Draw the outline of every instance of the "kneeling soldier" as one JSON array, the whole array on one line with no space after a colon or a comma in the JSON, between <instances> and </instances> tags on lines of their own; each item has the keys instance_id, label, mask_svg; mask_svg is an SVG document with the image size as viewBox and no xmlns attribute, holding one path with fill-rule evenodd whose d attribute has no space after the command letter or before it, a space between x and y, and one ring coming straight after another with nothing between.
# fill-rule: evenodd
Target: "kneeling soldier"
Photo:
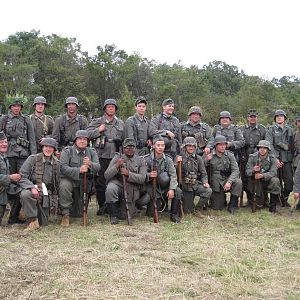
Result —
<instances>
[{"instance_id":1,"label":"kneeling soldier","mask_svg":"<svg viewBox=\"0 0 300 300\"><path fill-rule=\"evenodd\" d=\"M88 137L88 132L85 130L78 130L76 133L73 146L68 146L63 149L60 160L61 168L61 178L59 187L60 205L61 212L63 216L61 223L61 226L68 227L70 222L70 212L73 204L78 205L80 214L83 212L83 204L81 200L83 193L83 187L82 189L84 173L87 173L87 191L90 191L94 175L101 169L96 151L92 148L88 147L89 140Z\"/></svg>"},{"instance_id":2,"label":"kneeling soldier","mask_svg":"<svg viewBox=\"0 0 300 300\"><path fill-rule=\"evenodd\" d=\"M157 209L160 210L163 201L166 206L170 200L171 202L171 207L170 218L172 222L178 223L180 222L179 211L180 197L181 199L182 192L178 186L177 179L176 170L173 161L171 157L164 154L165 144L164 138L160 136L155 136L153 139L153 149L149 155L145 156L146 161L147 165L147 175L146 179L147 185L146 187L148 195L153 195L152 186L151 182L155 177L157 180L156 197ZM147 208L148 214L153 213L153 201L152 199Z\"/></svg>"},{"instance_id":3,"label":"kneeling soldier","mask_svg":"<svg viewBox=\"0 0 300 300\"><path fill-rule=\"evenodd\" d=\"M277 162L276 158L273 154L269 153L271 150L271 146L269 142L265 140L260 140L257 146L258 152L250 155L246 167L246 174L249 178L248 185L248 190L253 192L250 198L254 201L253 211L257 207L264 207L264 193L270 193L270 201L269 212L276 212L276 203L281 190L279 179L277 176ZM254 194L257 197L253 198Z\"/></svg>"},{"instance_id":4,"label":"kneeling soldier","mask_svg":"<svg viewBox=\"0 0 300 300\"><path fill-rule=\"evenodd\" d=\"M121 214L123 214L125 206L128 205L129 210L127 213L128 223L131 223L130 219L135 210L135 203L140 197L140 193L145 182L147 170L146 164L143 158L135 154L136 148L136 143L134 139L128 138L123 141L123 154L117 153L110 163L104 175L107 182L106 195L105 195L110 217L111 224L118 224L117 209L116 205L122 196L125 200L121 202ZM125 175L125 183L123 179ZM124 182L127 186L123 186ZM124 195L126 191L127 195Z\"/></svg>"},{"instance_id":5,"label":"kneeling soldier","mask_svg":"<svg viewBox=\"0 0 300 300\"><path fill-rule=\"evenodd\" d=\"M20 187L23 188L20 195L20 200L28 220L28 225L25 231L31 231L37 229L42 225L46 225L49 214L52 207L56 209L58 205L58 198L59 168L59 161L54 155L54 153L57 149L57 142L51 138L44 138L41 143L42 149L42 153L29 156L20 169L20 173L22 177L19 183Z\"/></svg>"},{"instance_id":6,"label":"kneeling soldier","mask_svg":"<svg viewBox=\"0 0 300 300\"><path fill-rule=\"evenodd\" d=\"M238 199L242 191L242 182L239 178L239 170L234 154L230 151L226 150L227 142L225 137L220 135L215 137L215 148L211 153L206 156L205 161L208 165L211 176L211 180L210 185L213 192L211 198L211 204L213 209L222 210L224 207L224 199L226 191L231 193L230 200L228 207L228 211L233 214L234 214L236 207L237 209Z\"/></svg>"},{"instance_id":7,"label":"kneeling soldier","mask_svg":"<svg viewBox=\"0 0 300 300\"><path fill-rule=\"evenodd\" d=\"M200 212L203 208L208 202L212 193L211 189L208 182L208 178L204 163L200 155L196 155L197 144L197 140L193 137L186 137L183 142L183 150L181 154L183 156L177 158L178 162L182 159L182 175L183 199L184 213L189 213L195 209L194 203L194 196L200 196L200 199L196 207L196 210Z\"/></svg>"}]
</instances>

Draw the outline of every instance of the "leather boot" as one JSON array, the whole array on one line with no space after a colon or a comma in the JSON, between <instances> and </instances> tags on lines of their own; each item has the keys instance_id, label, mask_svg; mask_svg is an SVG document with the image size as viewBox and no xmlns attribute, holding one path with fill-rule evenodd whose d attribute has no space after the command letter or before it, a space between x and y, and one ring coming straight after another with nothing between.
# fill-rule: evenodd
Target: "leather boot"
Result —
<instances>
[{"instance_id":1,"label":"leather boot","mask_svg":"<svg viewBox=\"0 0 300 300\"><path fill-rule=\"evenodd\" d=\"M117 208L115 203L107 203L107 207L109 212L110 219L110 223L113 225L115 225L119 223L119 221L117 215Z\"/></svg>"},{"instance_id":2,"label":"leather boot","mask_svg":"<svg viewBox=\"0 0 300 300\"><path fill-rule=\"evenodd\" d=\"M102 215L108 212L107 205L105 203L105 191L97 191L96 193L96 197L98 205L98 208L97 215Z\"/></svg>"},{"instance_id":3,"label":"leather boot","mask_svg":"<svg viewBox=\"0 0 300 300\"><path fill-rule=\"evenodd\" d=\"M37 218L31 218L29 221L28 225L27 226L24 230L26 232L28 232L36 230L40 228L39 223Z\"/></svg>"},{"instance_id":4,"label":"leather boot","mask_svg":"<svg viewBox=\"0 0 300 300\"><path fill-rule=\"evenodd\" d=\"M1 227L3 217L4 217L5 212L6 208L6 205L0 205L0 225Z\"/></svg>"},{"instance_id":5,"label":"leather boot","mask_svg":"<svg viewBox=\"0 0 300 300\"><path fill-rule=\"evenodd\" d=\"M172 200L171 205L170 220L175 223L179 223L180 222L179 211L179 205L180 201L175 196Z\"/></svg>"},{"instance_id":6,"label":"leather boot","mask_svg":"<svg viewBox=\"0 0 300 300\"><path fill-rule=\"evenodd\" d=\"M61 222L61 226L65 227L69 227L70 223L70 219L69 215L65 215L67 214L63 215Z\"/></svg>"},{"instance_id":7,"label":"leather boot","mask_svg":"<svg viewBox=\"0 0 300 300\"><path fill-rule=\"evenodd\" d=\"M237 209L238 201L238 196L232 195L231 193L230 200L230 201L228 205L228 212L232 214L234 214L236 209Z\"/></svg>"},{"instance_id":8,"label":"leather boot","mask_svg":"<svg viewBox=\"0 0 300 300\"><path fill-rule=\"evenodd\" d=\"M269 208L269 212L274 213L278 212L277 211L276 207L276 203L278 199L278 195L270 194L270 201Z\"/></svg>"},{"instance_id":9,"label":"leather boot","mask_svg":"<svg viewBox=\"0 0 300 300\"><path fill-rule=\"evenodd\" d=\"M22 224L26 222L26 220L20 220L19 217L19 213L21 209L21 205L19 197L14 197L14 201L12 203L10 212L8 222L9 225L16 224Z\"/></svg>"}]
</instances>

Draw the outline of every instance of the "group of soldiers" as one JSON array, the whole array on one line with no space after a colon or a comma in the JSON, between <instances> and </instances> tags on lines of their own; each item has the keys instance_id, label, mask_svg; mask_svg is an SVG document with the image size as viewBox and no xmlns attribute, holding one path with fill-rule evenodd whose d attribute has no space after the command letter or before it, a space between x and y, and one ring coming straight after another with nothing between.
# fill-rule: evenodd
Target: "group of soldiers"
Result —
<instances>
[{"instance_id":1,"label":"group of soldiers","mask_svg":"<svg viewBox=\"0 0 300 300\"><path fill-rule=\"evenodd\" d=\"M276 204L286 206L289 195L294 189L294 200L299 199L300 187L300 117L296 119L297 130L293 130L287 123L287 114L282 110L276 110L274 114L274 124L267 128L258 122L258 112L253 109L248 111L246 126L233 125L230 111L221 111L218 124L212 127L202 121L203 114L200 106L194 106L189 109L187 121L181 123L174 115L175 103L171 98L162 101L162 111L149 120L146 116L147 100L142 95L135 100L135 114L127 119L125 123L117 117L118 106L116 100L108 99L104 101L102 117L93 119L89 124L86 117L78 113L79 103L76 97L68 97L65 102L66 113L54 119L44 113L48 103L44 97L38 96L33 101L34 113L29 116L22 114L23 103L17 97L10 104L8 114L0 118L0 225L7 208L7 202L10 206L8 224L24 222L20 217L21 207L25 213L28 231L34 230L47 223L50 212L61 215L61 225L67 228L70 224L70 217L81 217L87 209L88 201L82 201L94 190L98 206L97 215L108 214L111 224L117 224L120 219L126 219L131 224L133 217L145 209L146 215L154 217L154 222L158 222L158 212L169 211L171 221L178 223L184 214L191 213L202 216L203 211L209 208L221 210L226 206L230 213L234 214L238 206L252 205L252 210L268 206L271 213L277 213ZM242 202L244 191L247 195L247 203ZM226 193L230 193L229 201L226 200Z\"/></svg>"}]
</instances>

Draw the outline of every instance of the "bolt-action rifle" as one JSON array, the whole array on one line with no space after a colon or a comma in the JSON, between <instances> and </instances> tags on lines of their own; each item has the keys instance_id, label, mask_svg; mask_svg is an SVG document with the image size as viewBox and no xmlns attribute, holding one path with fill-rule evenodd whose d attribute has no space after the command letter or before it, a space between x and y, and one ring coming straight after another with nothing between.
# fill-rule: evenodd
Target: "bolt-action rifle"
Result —
<instances>
[{"instance_id":1,"label":"bolt-action rifle","mask_svg":"<svg viewBox=\"0 0 300 300\"><path fill-rule=\"evenodd\" d=\"M181 189L182 193L182 197L180 199L180 209L179 214L180 212L180 217L182 218L184 217L183 202L183 198L182 200L183 195L183 191L182 174L182 161L178 161L177 163L178 181L179 188Z\"/></svg>"},{"instance_id":2,"label":"bolt-action rifle","mask_svg":"<svg viewBox=\"0 0 300 300\"><path fill-rule=\"evenodd\" d=\"M83 226L87 226L87 207L88 203L87 186L87 172L85 172L83 176Z\"/></svg>"},{"instance_id":3,"label":"bolt-action rifle","mask_svg":"<svg viewBox=\"0 0 300 300\"><path fill-rule=\"evenodd\" d=\"M156 197L157 181L157 177L153 177L155 178L152 178L152 195L151 199L153 204L153 217L154 223L158 223L158 216L157 201ZM153 151L154 155L153 163L152 167L152 171L156 171L157 173L157 161L155 157L155 151Z\"/></svg>"}]
</instances>

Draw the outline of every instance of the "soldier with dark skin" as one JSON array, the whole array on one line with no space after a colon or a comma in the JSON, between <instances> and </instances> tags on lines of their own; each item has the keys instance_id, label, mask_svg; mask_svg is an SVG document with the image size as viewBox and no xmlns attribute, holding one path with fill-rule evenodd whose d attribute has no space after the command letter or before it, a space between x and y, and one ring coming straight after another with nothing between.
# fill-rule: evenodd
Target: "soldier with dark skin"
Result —
<instances>
[{"instance_id":1,"label":"soldier with dark skin","mask_svg":"<svg viewBox=\"0 0 300 300\"><path fill-rule=\"evenodd\" d=\"M276 157L277 161L278 173L278 178L282 179L284 188L283 193L285 203L288 198L290 193L293 189L293 170L292 166L293 156L293 150L292 152L294 142L293 139L293 131L291 127L286 124L287 117L285 112L279 109L275 111L274 118L275 124L269 127L266 134L266 140L270 142L272 154Z\"/></svg>"},{"instance_id":2,"label":"soldier with dark skin","mask_svg":"<svg viewBox=\"0 0 300 300\"><path fill-rule=\"evenodd\" d=\"M110 163L104 175L107 182L106 197L106 201L110 217L110 224L118 224L117 204L121 198L121 212L124 216L126 214L123 194L124 190L122 176L126 176L127 188L127 196L130 215L133 216L135 212L135 203L140 198L142 187L145 182L147 171L147 167L144 159L136 154L136 143L134 139L126 138L122 144L123 150L123 154L117 153Z\"/></svg>"},{"instance_id":3,"label":"soldier with dark skin","mask_svg":"<svg viewBox=\"0 0 300 300\"><path fill-rule=\"evenodd\" d=\"M215 136L215 149L209 154L205 158L205 163L208 167L211 174L210 185L213 192L211 198L211 204L213 209L222 210L224 207L225 193L229 192L231 193L230 200L228 207L228 211L232 214L234 214L237 207L238 201L238 197L240 196L242 189L242 182L239 178L239 169L234 155L230 150L226 150L227 146L227 139L223 136Z\"/></svg>"},{"instance_id":4,"label":"soldier with dark skin","mask_svg":"<svg viewBox=\"0 0 300 300\"><path fill-rule=\"evenodd\" d=\"M7 154L8 146L8 142L6 137L3 131L1 131L0 134L0 225L1 227L3 217L5 213L7 202L8 204L7 191L8 188L11 183L16 183L20 180L21 176L21 175L17 173L13 174L10 174L9 167L9 162L6 155Z\"/></svg>"},{"instance_id":5,"label":"soldier with dark skin","mask_svg":"<svg viewBox=\"0 0 300 300\"><path fill-rule=\"evenodd\" d=\"M212 192L208 182L208 178L204 163L201 156L196 154L197 142L194 137L186 137L183 142L181 156L177 156L177 162L182 161L182 183L183 201L183 205L184 213L189 213L195 210L197 215L201 217L201 212L203 209L204 205L208 204L208 202L211 196ZM194 196L200 196L200 199L195 208L194 201Z\"/></svg>"},{"instance_id":6,"label":"soldier with dark skin","mask_svg":"<svg viewBox=\"0 0 300 300\"><path fill-rule=\"evenodd\" d=\"M162 105L163 111L152 118L150 122L149 129L149 134L151 138L158 134L162 136L165 140L165 154L168 154L174 160L176 156L180 151L180 146L182 143L182 137L181 133L179 120L173 115L175 108L174 101L170 98L163 100Z\"/></svg>"},{"instance_id":7,"label":"soldier with dark skin","mask_svg":"<svg viewBox=\"0 0 300 300\"><path fill-rule=\"evenodd\" d=\"M61 178L59 188L60 209L63 216L60 224L64 227L68 227L70 223L70 215L72 206L76 202L79 208L79 210L82 214L82 200L83 191L82 187L83 183L83 177L86 172L87 176L87 193L89 193L91 189L95 173L96 175L100 170L100 166L97 154L95 149L88 147L89 142L88 133L86 130L80 130L76 132L73 146L69 146L64 148L61 154L60 162L61 168Z\"/></svg>"},{"instance_id":8,"label":"soldier with dark skin","mask_svg":"<svg viewBox=\"0 0 300 300\"><path fill-rule=\"evenodd\" d=\"M29 155L37 153L36 146L35 135L32 123L29 117L21 113L23 106L22 99L18 98L14 98L9 106L9 110L8 114L1 117L0 122L0 126L1 130L3 130L7 137L8 142L8 146L7 157L9 161L10 170L10 174L18 173L22 165ZM19 218L19 213L21 209L20 199L18 194L10 195L9 196L9 201L11 205L10 217L8 223L11 224L22 222Z\"/></svg>"},{"instance_id":9,"label":"soldier with dark skin","mask_svg":"<svg viewBox=\"0 0 300 300\"><path fill-rule=\"evenodd\" d=\"M296 124L297 128L294 133L294 144L293 148L294 152L293 165L294 170L296 169L300 160L300 114L296 119Z\"/></svg>"},{"instance_id":10,"label":"soldier with dark skin","mask_svg":"<svg viewBox=\"0 0 300 300\"><path fill-rule=\"evenodd\" d=\"M135 107L136 113L132 116L127 119L125 123L125 138L131 138L135 140L137 144L136 148L138 155L145 155L149 153L149 146L151 146L151 142L149 136L149 121L145 114L147 106L147 102L145 97L141 96L136 99L135 103Z\"/></svg>"},{"instance_id":11,"label":"soldier with dark skin","mask_svg":"<svg viewBox=\"0 0 300 300\"><path fill-rule=\"evenodd\" d=\"M202 121L202 109L198 106L194 106L189 109L188 116L188 120L181 125L181 129L182 139L184 139L187 137L194 137L197 142L197 147L196 152L198 155L209 154L214 146L214 138L212 134L212 130L210 126Z\"/></svg>"},{"instance_id":12,"label":"soldier with dark skin","mask_svg":"<svg viewBox=\"0 0 300 300\"><path fill-rule=\"evenodd\" d=\"M98 204L99 209L97 215L102 214L104 209L106 185L106 181L104 177L104 174L116 152L118 152L124 138L124 125L123 121L116 117L116 113L118 109L117 103L115 99L108 99L104 101L103 109L104 113L100 118L93 119L87 128L89 138L93 143L97 153L101 167L99 174L95 178L95 182L96 196Z\"/></svg>"},{"instance_id":13,"label":"soldier with dark skin","mask_svg":"<svg viewBox=\"0 0 300 300\"><path fill-rule=\"evenodd\" d=\"M22 189L20 196L21 203L28 220L28 224L25 231L32 231L38 229L40 226L38 219L38 206L42 209L45 216L47 218L52 207L58 207L57 198L59 186L60 174L60 167L59 162L54 153L57 149L57 142L52 138L43 138L41 143L42 149L42 153L29 156L27 160L24 163L20 170L21 178L19 185Z\"/></svg>"},{"instance_id":14,"label":"soldier with dark skin","mask_svg":"<svg viewBox=\"0 0 300 300\"><path fill-rule=\"evenodd\" d=\"M270 200L269 211L273 213L277 211L276 208L276 203L278 199L278 195L280 194L280 184L279 180L277 176L277 164L276 159L274 155L270 153L271 149L270 143L265 140L260 140L257 146L258 151L250 155L246 167L246 176L249 178L248 183L248 189L252 194L251 200L253 199L254 189L258 197L256 201L257 207L264 207L264 192L270 193ZM257 180L260 180L261 184L257 184Z\"/></svg>"},{"instance_id":15,"label":"soldier with dark skin","mask_svg":"<svg viewBox=\"0 0 300 300\"><path fill-rule=\"evenodd\" d=\"M42 145L40 144L42 139L43 138L52 134L54 123L54 121L52 117L44 113L45 109L47 106L47 102L44 96L38 96L34 98L33 106L35 110L34 112L30 117L30 118L32 122L35 134L36 144L38 153L42 152Z\"/></svg>"},{"instance_id":16,"label":"soldier with dark skin","mask_svg":"<svg viewBox=\"0 0 300 300\"><path fill-rule=\"evenodd\" d=\"M150 200L152 193L152 182L153 178L157 179L156 201L158 210L164 205L168 205L168 201L171 201L170 220L175 223L180 223L179 210L179 206L182 192L178 186L176 170L174 166L174 163L171 157L165 154L164 155L165 143L164 138L158 135L153 138L153 149L150 154L149 154L144 157L146 161L147 165L146 188L149 200L148 205L147 211L148 215L153 214L153 204ZM154 160L158 171L153 170Z\"/></svg>"},{"instance_id":17,"label":"soldier with dark skin","mask_svg":"<svg viewBox=\"0 0 300 300\"><path fill-rule=\"evenodd\" d=\"M63 147L68 146L72 146L75 138L76 132L79 130L83 130L88 126L88 122L85 116L78 114L78 110L79 106L78 99L75 97L68 97L65 101L65 107L68 111L66 113L60 116L55 119L52 137L57 141L58 145L58 152L55 153L59 157Z\"/></svg>"}]
</instances>

